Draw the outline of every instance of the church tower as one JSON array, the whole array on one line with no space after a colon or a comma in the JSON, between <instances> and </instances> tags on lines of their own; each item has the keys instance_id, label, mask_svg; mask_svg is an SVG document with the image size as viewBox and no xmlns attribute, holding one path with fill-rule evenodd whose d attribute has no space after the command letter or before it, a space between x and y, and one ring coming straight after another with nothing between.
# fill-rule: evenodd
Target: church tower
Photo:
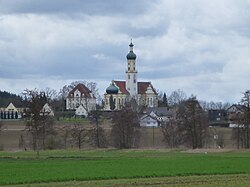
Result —
<instances>
[{"instance_id":1,"label":"church tower","mask_svg":"<svg viewBox=\"0 0 250 187\"><path fill-rule=\"evenodd\" d=\"M126 88L130 94L131 97L136 97L137 93L138 95L137 78L136 61L136 55L133 51L133 46L134 46L131 38L131 42L129 46L130 48L130 50L126 57L127 57L127 62L126 79Z\"/></svg>"}]
</instances>

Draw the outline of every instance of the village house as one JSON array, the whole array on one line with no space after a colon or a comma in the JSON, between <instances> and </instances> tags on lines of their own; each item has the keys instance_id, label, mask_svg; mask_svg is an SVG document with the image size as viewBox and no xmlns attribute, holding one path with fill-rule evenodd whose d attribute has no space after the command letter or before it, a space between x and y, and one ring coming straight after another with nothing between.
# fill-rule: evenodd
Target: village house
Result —
<instances>
[{"instance_id":1,"label":"village house","mask_svg":"<svg viewBox=\"0 0 250 187\"><path fill-rule=\"evenodd\" d=\"M21 119L22 117L22 116L24 109L22 108L16 108L13 103L9 103L9 105L5 108L0 108L0 119Z\"/></svg>"},{"instance_id":2,"label":"village house","mask_svg":"<svg viewBox=\"0 0 250 187\"><path fill-rule=\"evenodd\" d=\"M171 118L173 118L173 111L170 110L166 107L156 107L152 108L147 108L143 115L140 118L140 126L143 127L159 127L164 124L170 121Z\"/></svg>"},{"instance_id":3,"label":"village house","mask_svg":"<svg viewBox=\"0 0 250 187\"><path fill-rule=\"evenodd\" d=\"M96 109L96 99L95 97L89 89L83 84L79 84L73 88L69 93L66 99L66 110L72 110L76 111L75 115L82 115L86 116L91 111Z\"/></svg>"}]
</instances>

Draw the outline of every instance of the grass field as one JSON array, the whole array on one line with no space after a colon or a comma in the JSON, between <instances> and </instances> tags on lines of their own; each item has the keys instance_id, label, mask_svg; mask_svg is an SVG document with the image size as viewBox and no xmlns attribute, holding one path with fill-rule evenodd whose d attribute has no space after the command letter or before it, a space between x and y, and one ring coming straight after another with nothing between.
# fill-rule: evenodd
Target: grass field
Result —
<instances>
[{"instance_id":1,"label":"grass field","mask_svg":"<svg viewBox=\"0 0 250 187\"><path fill-rule=\"evenodd\" d=\"M222 182L228 185L224 186L250 186L250 152L206 153L202 152L196 153L186 153L178 151L154 150L109 150L87 151L76 151L70 150L68 151L45 151L40 153L40 158L37 160L35 152L0 152L0 185L31 186L172 186L205 186L215 186L212 184L221 184L223 186Z\"/></svg>"}]
</instances>

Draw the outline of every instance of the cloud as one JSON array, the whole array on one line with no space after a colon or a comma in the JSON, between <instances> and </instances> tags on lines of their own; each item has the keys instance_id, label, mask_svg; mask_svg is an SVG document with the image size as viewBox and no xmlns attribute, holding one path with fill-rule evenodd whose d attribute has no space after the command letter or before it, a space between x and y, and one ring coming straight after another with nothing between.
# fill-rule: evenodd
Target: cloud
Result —
<instances>
[{"instance_id":1,"label":"cloud","mask_svg":"<svg viewBox=\"0 0 250 187\"><path fill-rule=\"evenodd\" d=\"M91 80L100 82L100 92L104 92L106 87L112 79L125 79L126 57L130 38L133 38L134 50L137 55L137 67L139 80L151 81L158 90L170 92L179 88L202 99L210 100L212 99L236 102L240 98L240 93L249 88L247 81L250 74L250 53L250 1L225 0L217 1L213 0L207 1L192 0L188 2L179 0L135 1L130 0L122 3L114 0L101 1L103 0L85 1L75 0L71 1L61 0L50 1L14 0L10 1L2 0L0 10L0 81L4 89L20 92L21 87L25 88L28 79L30 85L42 87L46 85L38 80L46 82L52 87L57 87L62 83L74 80ZM10 86L14 81L21 85Z\"/></svg>"},{"instance_id":2,"label":"cloud","mask_svg":"<svg viewBox=\"0 0 250 187\"><path fill-rule=\"evenodd\" d=\"M70 0L72 1L64 0L52 0L54 1L46 0L39 1L27 0L11 0L13 1L6 0L2 0L1 4L0 12L7 14L13 14L19 13L24 14L28 13L35 14L71 14L82 13L92 15L107 15L120 14L121 12L125 12L129 15L130 14L137 14L145 11L151 6L152 2L148 0L139 0L135 1L131 0L128 0L124 3L114 0L96 0L92 1L82 0Z\"/></svg>"}]
</instances>

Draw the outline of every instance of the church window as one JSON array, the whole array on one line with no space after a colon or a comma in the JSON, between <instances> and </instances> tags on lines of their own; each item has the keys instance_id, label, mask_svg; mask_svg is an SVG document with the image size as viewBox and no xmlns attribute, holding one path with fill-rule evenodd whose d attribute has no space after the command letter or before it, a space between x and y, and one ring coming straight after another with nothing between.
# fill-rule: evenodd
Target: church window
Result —
<instances>
[{"instance_id":1,"label":"church window","mask_svg":"<svg viewBox=\"0 0 250 187\"><path fill-rule=\"evenodd\" d=\"M154 99L150 98L150 104L152 107L153 100Z\"/></svg>"},{"instance_id":2,"label":"church window","mask_svg":"<svg viewBox=\"0 0 250 187\"><path fill-rule=\"evenodd\" d=\"M128 71L130 71L130 67L128 67Z\"/></svg>"}]
</instances>

